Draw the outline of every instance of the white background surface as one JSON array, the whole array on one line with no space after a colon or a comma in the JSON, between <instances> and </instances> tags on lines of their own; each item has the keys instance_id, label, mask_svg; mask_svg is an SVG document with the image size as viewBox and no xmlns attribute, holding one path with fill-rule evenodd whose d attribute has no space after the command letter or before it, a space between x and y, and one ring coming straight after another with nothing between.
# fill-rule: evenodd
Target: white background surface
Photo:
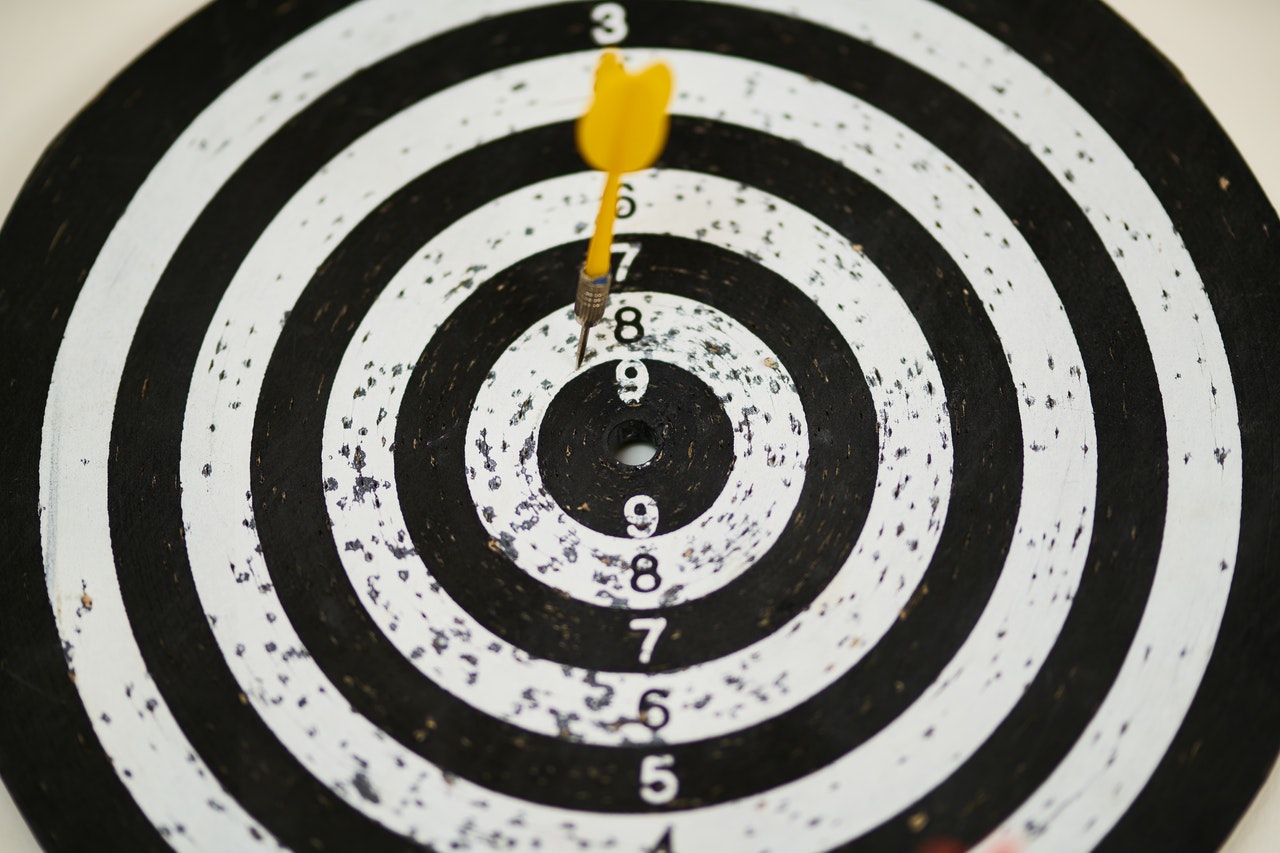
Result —
<instances>
[{"instance_id":1,"label":"white background surface","mask_svg":"<svg viewBox=\"0 0 1280 853\"><path fill-rule=\"evenodd\" d=\"M189 0L0 0L0 217L7 215L10 205L46 145L118 71L202 3ZM1111 4L1170 58L1204 99L1235 142L1272 200L1280 199L1280 151L1273 142L1280 137L1280 52L1274 45L1280 30L1280 3L1275 0L1112 0ZM1226 853L1270 853L1280 842L1280 773L1275 773L1225 848ZM5 791L0 787L0 852L33 853L38 849Z\"/></svg>"}]
</instances>

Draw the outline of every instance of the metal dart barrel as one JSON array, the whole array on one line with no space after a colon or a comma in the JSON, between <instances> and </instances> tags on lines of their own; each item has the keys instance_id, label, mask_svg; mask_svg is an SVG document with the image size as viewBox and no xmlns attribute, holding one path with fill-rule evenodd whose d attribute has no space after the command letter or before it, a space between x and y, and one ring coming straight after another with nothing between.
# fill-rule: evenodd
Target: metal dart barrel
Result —
<instances>
[{"instance_id":1,"label":"metal dart barrel","mask_svg":"<svg viewBox=\"0 0 1280 853\"><path fill-rule=\"evenodd\" d=\"M611 272L606 272L603 276L591 277L582 266L579 272L579 277L575 301L575 316L581 325L581 329L577 352L576 366L580 367L584 357L588 333L591 327L598 323L603 317L612 280Z\"/></svg>"}]
</instances>

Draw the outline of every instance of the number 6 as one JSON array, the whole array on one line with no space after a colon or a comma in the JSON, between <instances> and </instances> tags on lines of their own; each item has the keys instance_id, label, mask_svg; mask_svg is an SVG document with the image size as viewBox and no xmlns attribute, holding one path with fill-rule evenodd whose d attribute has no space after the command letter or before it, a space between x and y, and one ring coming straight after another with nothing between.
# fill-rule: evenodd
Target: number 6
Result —
<instances>
[{"instance_id":1,"label":"number 6","mask_svg":"<svg viewBox=\"0 0 1280 853\"><path fill-rule=\"evenodd\" d=\"M667 707L661 704L653 698L665 699L670 696L671 691L666 689L651 689L646 691L641 695L639 703L640 723L655 732L667 725L670 720L670 712ZM660 720L656 719L659 715L660 711Z\"/></svg>"}]
</instances>

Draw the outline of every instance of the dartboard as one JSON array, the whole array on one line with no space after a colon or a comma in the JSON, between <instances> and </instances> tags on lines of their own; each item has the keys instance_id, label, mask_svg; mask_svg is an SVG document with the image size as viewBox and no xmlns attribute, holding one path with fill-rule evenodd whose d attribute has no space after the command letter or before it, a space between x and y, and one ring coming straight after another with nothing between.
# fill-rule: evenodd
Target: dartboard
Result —
<instances>
[{"instance_id":1,"label":"dartboard","mask_svg":"<svg viewBox=\"0 0 1280 853\"><path fill-rule=\"evenodd\" d=\"M192 850L1025 851L1215 850L1247 807L1280 750L1276 421L1277 215L1205 108L1152 48L1099 2L987 0L577 2L370 0L274 4L216 0L120 75L48 150L0 233L0 319L6 399L0 625L0 770L40 841L52 849ZM675 77L668 141L655 167L625 175L618 203L611 300L577 367L574 290L603 183L574 147L574 130L604 48L632 63L666 62Z\"/></svg>"}]
</instances>

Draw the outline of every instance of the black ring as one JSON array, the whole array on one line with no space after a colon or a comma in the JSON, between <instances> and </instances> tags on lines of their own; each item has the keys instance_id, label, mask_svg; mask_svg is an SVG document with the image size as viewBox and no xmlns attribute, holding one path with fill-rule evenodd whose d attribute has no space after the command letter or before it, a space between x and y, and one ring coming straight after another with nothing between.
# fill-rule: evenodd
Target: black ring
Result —
<instances>
[{"instance_id":1,"label":"black ring","mask_svg":"<svg viewBox=\"0 0 1280 853\"><path fill-rule=\"evenodd\" d=\"M655 526L646 526L645 537L680 529L705 514L725 487L734 466L733 429L723 403L705 383L684 369L661 361L643 360L647 389L637 401L621 399L617 371L622 362L617 357L589 367L567 383L550 403L539 427L536 461L544 487L565 514L590 528L610 536L627 538L626 504L636 494L653 498L659 510ZM617 453L629 441L653 446L653 456L641 464L626 463Z\"/></svg>"}]
</instances>

